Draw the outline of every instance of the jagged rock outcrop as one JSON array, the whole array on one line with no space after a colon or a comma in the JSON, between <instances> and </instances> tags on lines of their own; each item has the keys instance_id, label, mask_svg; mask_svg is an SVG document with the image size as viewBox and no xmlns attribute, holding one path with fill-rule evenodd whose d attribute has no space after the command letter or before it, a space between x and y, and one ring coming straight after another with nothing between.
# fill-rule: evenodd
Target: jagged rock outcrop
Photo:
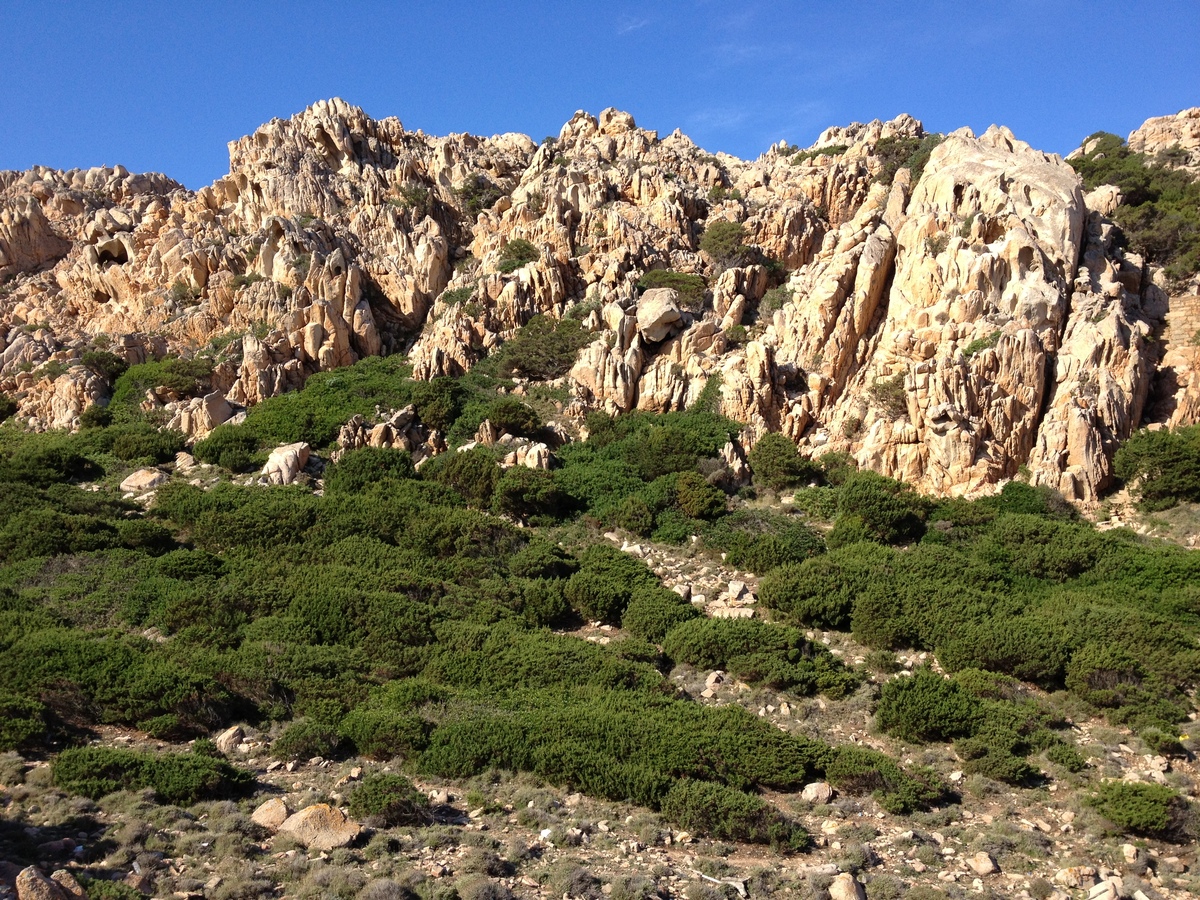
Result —
<instances>
[{"instance_id":1,"label":"jagged rock outcrop","mask_svg":"<svg viewBox=\"0 0 1200 900\"><path fill-rule=\"evenodd\" d=\"M781 143L751 162L704 152L678 131L661 138L620 111L580 112L540 146L524 135L431 137L334 99L230 143L230 173L196 193L162 176L123 170L0 172L0 390L18 399L20 417L35 427L75 427L90 404L105 402L110 385L80 362L85 350L104 347L132 364L204 348L218 363L196 396L148 399L171 426L198 440L242 407L302 386L309 375L375 355L405 351L418 379L463 374L537 315L561 317L574 308L593 340L580 351L566 381L574 396L563 413L686 408L717 375L722 411L747 425L740 453L768 430L783 430L809 455L844 449L865 465L939 494L986 493L1027 465L1033 480L1081 500L1094 500L1110 481L1114 447L1145 420L1182 424L1200 416L1200 369L1172 316L1183 315L1160 275L1114 242L1108 217L1120 193L1103 187L1086 195L1071 166L994 126L978 137L965 128L942 139L921 172L900 167L888 184L878 178L895 146L914 146L926 133L912 116L828 129L804 153ZM442 438L399 412L347 424L341 444L439 452ZM1200 146L1200 111L1148 120L1129 140L1131 148L1151 154L1178 147L1192 166ZM715 217L741 223L749 251L733 261L716 261L698 250L705 225ZM639 292L637 281L652 268L701 275L709 290L702 305L666 290ZM533 244L537 258L518 266L506 265L505 248L517 239ZM542 466L550 452L528 447L513 463Z\"/></svg>"},{"instance_id":2,"label":"jagged rock outcrop","mask_svg":"<svg viewBox=\"0 0 1200 900\"><path fill-rule=\"evenodd\" d=\"M1171 161L1193 167L1200 167L1200 107L1194 107L1169 116L1154 117L1147 120L1140 127L1129 134L1127 141L1130 150L1153 156L1168 150L1181 150L1184 158Z\"/></svg>"}]
</instances>

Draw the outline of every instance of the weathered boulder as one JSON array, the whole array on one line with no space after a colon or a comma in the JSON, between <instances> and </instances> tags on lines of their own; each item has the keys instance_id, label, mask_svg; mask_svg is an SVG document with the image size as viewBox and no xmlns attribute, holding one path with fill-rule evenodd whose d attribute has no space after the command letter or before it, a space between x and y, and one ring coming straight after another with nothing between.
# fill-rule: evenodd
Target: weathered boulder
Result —
<instances>
[{"instance_id":1,"label":"weathered boulder","mask_svg":"<svg viewBox=\"0 0 1200 900\"><path fill-rule=\"evenodd\" d=\"M18 900L68 900L69 896L57 882L45 876L34 866L29 866L21 871L17 876L15 885Z\"/></svg>"},{"instance_id":2,"label":"weathered boulder","mask_svg":"<svg viewBox=\"0 0 1200 900\"><path fill-rule=\"evenodd\" d=\"M276 832L288 819L292 814L285 801L279 798L271 798L260 805L252 812L251 819L255 824Z\"/></svg>"},{"instance_id":3,"label":"weathered boulder","mask_svg":"<svg viewBox=\"0 0 1200 900\"><path fill-rule=\"evenodd\" d=\"M826 804L833 798L834 792L832 787L827 782L815 782L804 786L801 796L804 801L815 804Z\"/></svg>"},{"instance_id":4,"label":"weathered boulder","mask_svg":"<svg viewBox=\"0 0 1200 900\"><path fill-rule=\"evenodd\" d=\"M240 726L236 725L230 727L223 731L214 738L214 743L218 751L227 756L231 755L235 752L237 747L245 739L245 730Z\"/></svg>"},{"instance_id":5,"label":"weathered boulder","mask_svg":"<svg viewBox=\"0 0 1200 900\"><path fill-rule=\"evenodd\" d=\"M665 339L675 324L681 320L681 313L678 306L678 296L676 290L669 288L653 288L644 292L637 303L637 329L648 342L656 343Z\"/></svg>"},{"instance_id":6,"label":"weathered boulder","mask_svg":"<svg viewBox=\"0 0 1200 900\"><path fill-rule=\"evenodd\" d=\"M985 851L980 851L968 859L968 865L975 874L979 876L987 876L995 873L999 871L999 867L993 857Z\"/></svg>"},{"instance_id":7,"label":"weathered boulder","mask_svg":"<svg viewBox=\"0 0 1200 900\"><path fill-rule=\"evenodd\" d=\"M270 454L261 474L268 483L276 485L285 485L293 483L308 461L310 453L309 445L303 441L275 448Z\"/></svg>"},{"instance_id":8,"label":"weathered boulder","mask_svg":"<svg viewBox=\"0 0 1200 900\"><path fill-rule=\"evenodd\" d=\"M170 476L164 471L154 468L138 469L125 478L120 485L120 489L125 492L142 493L156 488L169 481Z\"/></svg>"},{"instance_id":9,"label":"weathered boulder","mask_svg":"<svg viewBox=\"0 0 1200 900\"><path fill-rule=\"evenodd\" d=\"M831 900L866 900L867 895L865 889L850 873L841 873L834 878L828 889Z\"/></svg>"},{"instance_id":10,"label":"weathered boulder","mask_svg":"<svg viewBox=\"0 0 1200 900\"><path fill-rule=\"evenodd\" d=\"M289 835L309 849L324 851L349 845L357 838L361 830L361 825L348 819L338 808L322 803L312 805L290 816L278 826L277 833Z\"/></svg>"}]
</instances>

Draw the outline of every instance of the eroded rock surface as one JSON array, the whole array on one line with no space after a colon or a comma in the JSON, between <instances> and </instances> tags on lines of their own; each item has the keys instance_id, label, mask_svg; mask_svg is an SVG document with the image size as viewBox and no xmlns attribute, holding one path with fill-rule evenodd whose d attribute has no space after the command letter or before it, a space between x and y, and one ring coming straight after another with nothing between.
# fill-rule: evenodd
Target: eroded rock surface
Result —
<instances>
[{"instance_id":1,"label":"eroded rock surface","mask_svg":"<svg viewBox=\"0 0 1200 900\"><path fill-rule=\"evenodd\" d=\"M925 130L912 116L828 129L808 152L777 145L751 161L706 153L678 131L661 138L620 111L580 112L540 146L522 134L432 137L334 98L230 143L230 174L194 193L162 175L130 173L121 167L64 172L43 168L0 175L0 390L18 400L20 418L36 428L76 427L88 406L105 402L111 386L82 361L87 350L106 349L130 363L207 351L217 363L197 396L147 398L169 425L196 441L249 405L301 386L310 375L375 355L406 350L417 378L463 374L538 314L560 317L575 309L593 340L580 350L566 382L575 398L563 412L684 409L718 376L722 412L746 424L739 453L768 431L781 429L809 455L845 450L861 464L943 496L989 492L1027 465L1034 481L1091 501L1111 482L1111 453L1143 421L1189 424L1200 415L1199 368L1170 320L1179 306L1160 275L1117 245L1108 218L1120 197L1102 188L1085 196L1071 166L994 126L979 136L963 128L943 139L919 174L902 168L885 184L882 142L920 140ZM1128 141L1135 151L1200 153L1199 111L1148 120ZM351 424L342 436L353 445L439 449L438 438L412 419ZM748 252L717 262L698 250L705 224L718 218L741 223ZM705 277L705 300L685 303L670 288L639 292L637 280L654 268ZM516 238L532 243L538 258L505 272L503 249ZM265 475L290 481L295 467L281 460Z\"/></svg>"}]
</instances>

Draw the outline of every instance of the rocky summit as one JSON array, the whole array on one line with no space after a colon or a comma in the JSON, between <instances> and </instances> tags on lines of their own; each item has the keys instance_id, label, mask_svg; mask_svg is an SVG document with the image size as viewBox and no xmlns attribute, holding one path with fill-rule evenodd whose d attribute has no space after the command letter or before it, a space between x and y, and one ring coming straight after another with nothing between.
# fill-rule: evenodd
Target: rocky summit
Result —
<instances>
[{"instance_id":1,"label":"rocky summit","mask_svg":"<svg viewBox=\"0 0 1200 900\"><path fill-rule=\"evenodd\" d=\"M685 408L717 377L721 411L745 426L736 454L772 430L784 433L808 456L846 450L859 464L940 496L985 495L1027 467L1029 479L1079 501L1093 501L1111 484L1113 450L1140 425L1187 425L1200 418L1200 378L1192 336L1200 322L1196 276L1176 278L1126 246L1111 218L1124 199L1112 184L1089 191L1070 162L1024 143L1003 127L930 136L912 116L826 129L810 149L775 145L754 161L707 153L678 131L661 138L616 109L578 114L540 144L522 134L432 137L333 98L230 143L230 174L194 193L161 174L132 174L122 167L0 173L0 385L33 428L73 428L90 405L107 403L110 383L80 360L89 349L107 349L131 364L223 347L204 398L149 392L174 427L197 439L241 408L301 386L312 373L404 350L420 380L465 373L537 316L579 318L589 337L566 374L566 421L593 409L671 411ZM1127 139L1130 151L1163 156L1192 174L1200 157L1200 109L1150 119ZM726 245L701 239L725 222Z\"/></svg>"}]
</instances>

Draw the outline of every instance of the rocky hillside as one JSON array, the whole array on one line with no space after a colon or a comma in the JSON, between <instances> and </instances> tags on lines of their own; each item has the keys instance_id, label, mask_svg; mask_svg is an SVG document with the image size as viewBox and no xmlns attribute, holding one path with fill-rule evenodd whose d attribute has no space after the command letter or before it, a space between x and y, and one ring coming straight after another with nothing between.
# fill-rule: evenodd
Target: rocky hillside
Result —
<instances>
[{"instance_id":1,"label":"rocky hillside","mask_svg":"<svg viewBox=\"0 0 1200 900\"><path fill-rule=\"evenodd\" d=\"M741 451L769 431L782 431L809 456L842 449L866 466L938 495L987 493L1026 466L1033 482L1091 501L1111 483L1111 453L1140 423L1185 424L1200 419L1200 378L1192 336L1200 325L1196 279L1175 280L1126 249L1110 217L1124 200L1117 187L1088 191L1070 163L1024 144L1004 127L931 136L911 116L826 130L811 149L775 145L753 162L705 152L678 131L660 139L622 112L580 113L540 144L523 135L432 137L334 99L230 143L230 174L195 193L161 175L108 170L0 172L0 389L34 428L74 427L88 407L109 400L110 378L84 354L108 350L130 363L206 352L217 359L204 400L151 389L144 402L194 439L240 407L297 388L313 373L377 355L406 351L418 379L462 374L540 315L581 320L588 337L565 378L564 428L589 409L669 411L685 407L719 376L722 412L744 424ZM1200 144L1196 109L1146 122L1127 142L1192 174Z\"/></svg>"}]
</instances>

